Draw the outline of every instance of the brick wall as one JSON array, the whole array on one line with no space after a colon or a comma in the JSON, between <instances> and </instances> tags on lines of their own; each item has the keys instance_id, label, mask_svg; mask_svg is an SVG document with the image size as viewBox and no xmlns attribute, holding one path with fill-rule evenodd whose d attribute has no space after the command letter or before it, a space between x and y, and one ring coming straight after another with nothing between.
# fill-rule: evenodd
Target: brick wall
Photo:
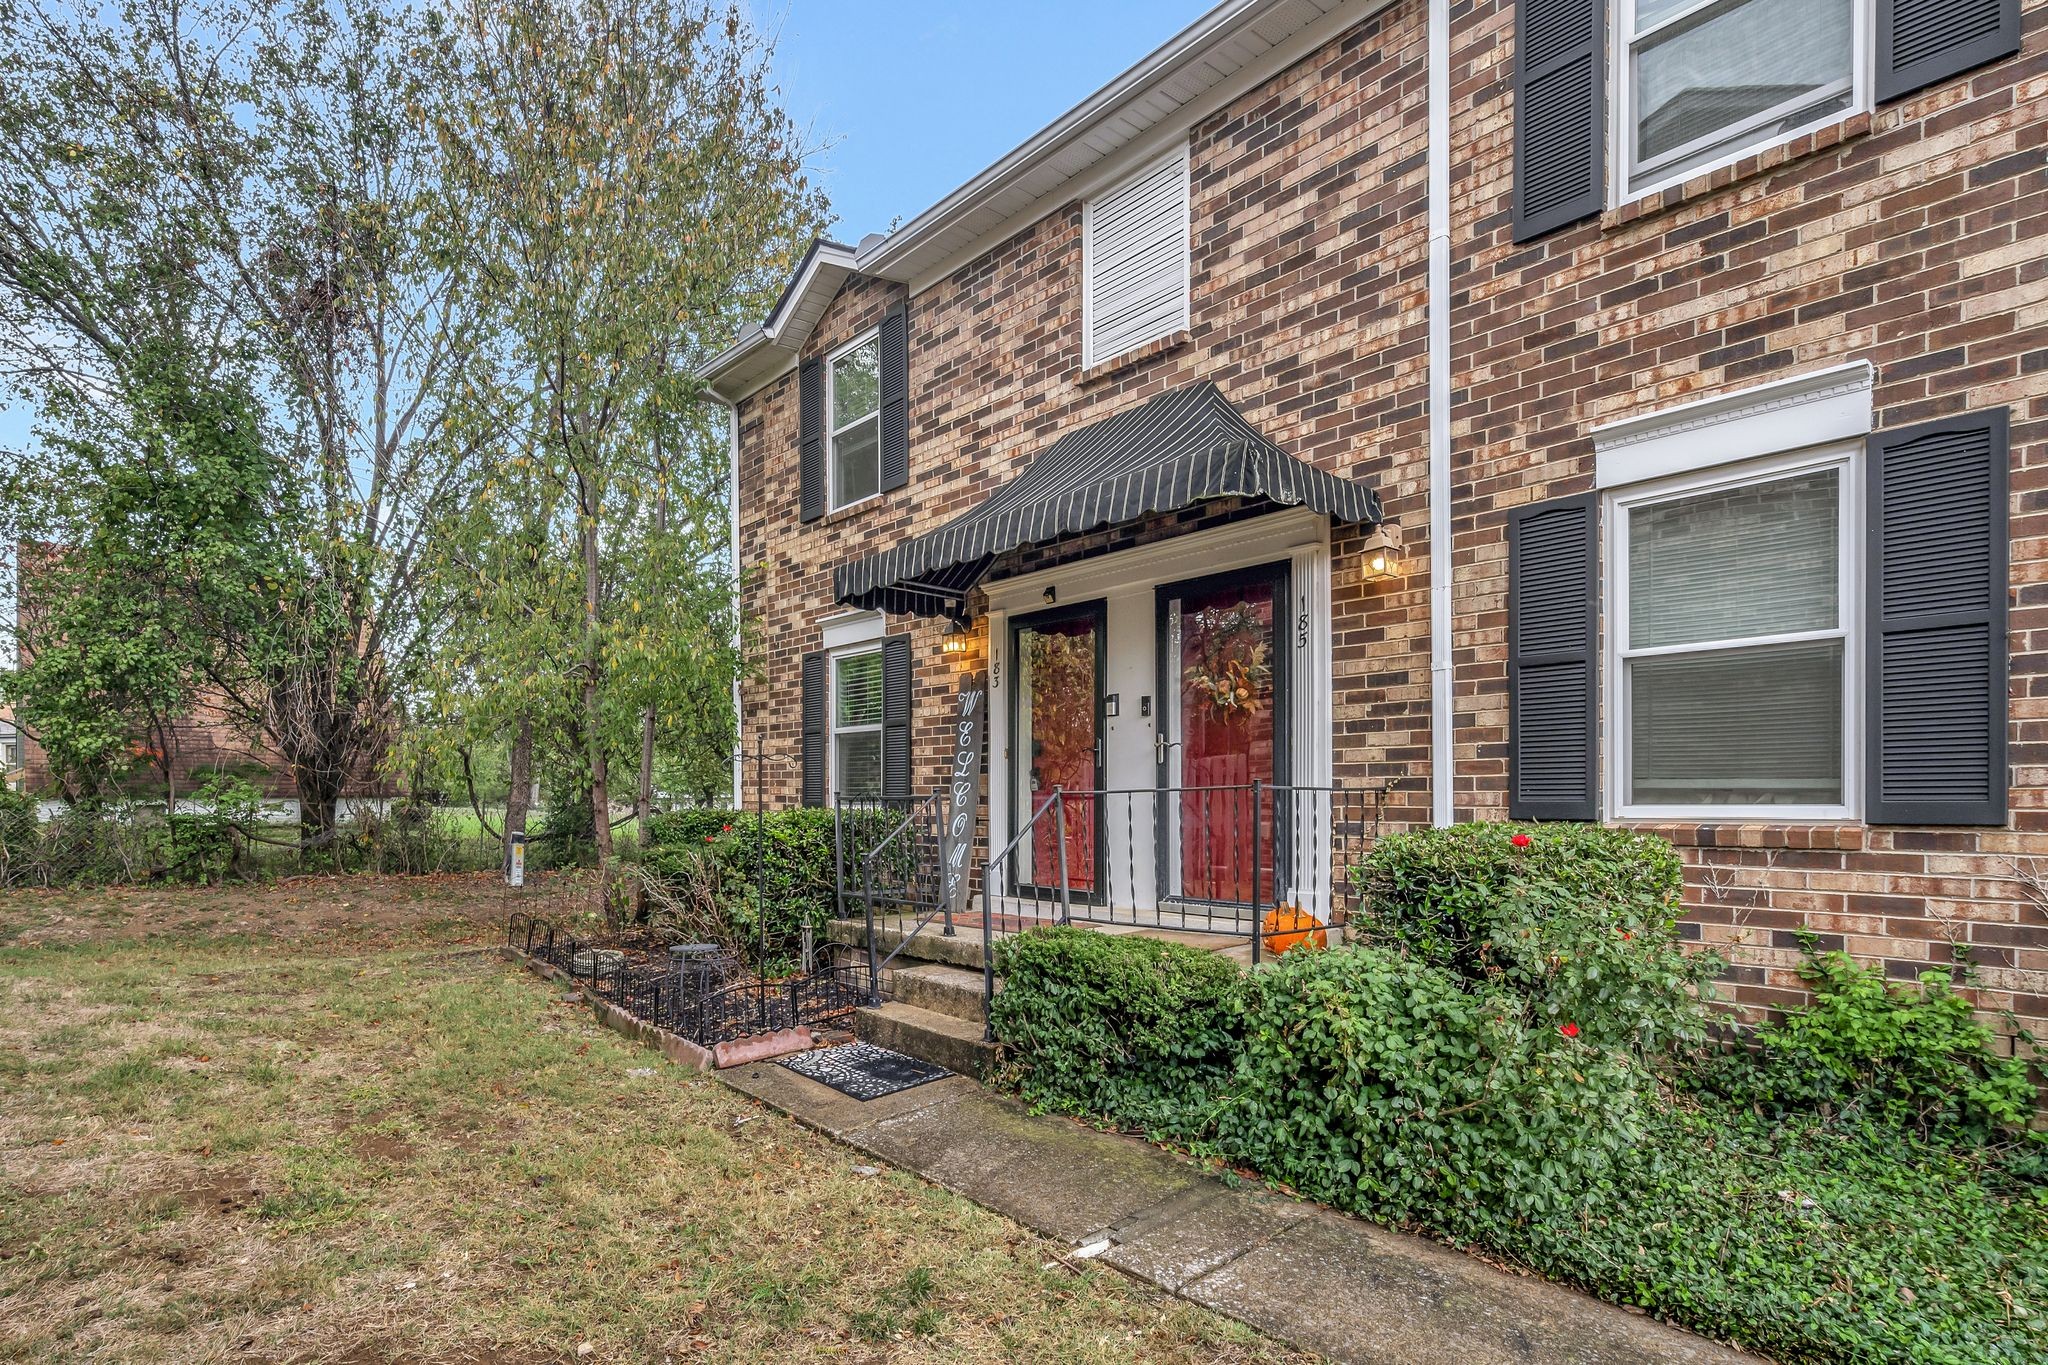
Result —
<instances>
[{"instance_id":1,"label":"brick wall","mask_svg":"<svg viewBox=\"0 0 2048 1365\"><path fill-rule=\"evenodd\" d=\"M1483 0L1459 9L1453 32L1453 294L1458 806L1461 817L1500 818L1506 804L1505 517L1512 506L1592 487L1594 424L1859 358L1876 367L1875 420L1880 429L2003 404L2012 415L2011 829L1996 831L1806 826L1659 827L1684 853L1695 932L1731 960L1729 988L1740 1001L1767 1006L1798 997L1796 929L1806 927L1903 978L1967 952L1982 967L1980 1005L2015 1012L2037 1030L2048 1021L2048 915L2013 868L2048 852L2048 429L2048 115L2048 0L2027 0L2022 54L1679 187L1519 247L1512 240L1512 7L1508 0Z\"/></svg>"},{"instance_id":2,"label":"brick wall","mask_svg":"<svg viewBox=\"0 0 2048 1365\"><path fill-rule=\"evenodd\" d=\"M1512 15L1509 0L1477 0L1453 8L1453 518L1456 806L1462 819L1505 815L1505 518L1510 507L1591 487L1596 423L1857 358L1874 364L1880 427L2003 404L2013 415L2013 828L1994 831L1735 826L1664 828L1686 858L1690 931L1731 958L1730 991L1751 1006L1795 998L1793 929L1806 925L1901 976L1950 959L1962 944L1983 967L1981 1004L2048 1026L2048 918L2013 868L2048 851L2048 652L2048 361L2041 340L2048 317L2048 0L2028 0L2023 54L1686 186L1520 247L1510 240ZM1180 384L1208 377L1267 434L1305 460L1375 485L1404 534L1406 578L1389 586L1347 575L1357 538L1338 529L1334 613L1336 773L1340 780L1406 776L1386 813L1397 827L1428 815L1424 5L1402 0L1205 121L1191 135L1193 283L1189 332L1109 374L1079 373L1080 206L1057 210L912 299L910 487L806 527L799 522L794 373L741 405L741 540L756 678L744 690L747 735L767 735L772 800L797 799L799 656L819 646L834 565L935 526L971 506L1062 432ZM935 624L897 621L916 634L919 787L936 771L956 670L980 666L983 642L948 662ZM822 354L871 327L902 286L855 279L830 307L806 354ZM1050 553L1066 557L1136 544L1236 510L1221 507L1100 535Z\"/></svg>"},{"instance_id":3,"label":"brick wall","mask_svg":"<svg viewBox=\"0 0 2048 1365\"><path fill-rule=\"evenodd\" d=\"M969 508L1063 432L1191 381L1213 379L1264 433L1304 459L1375 486L1419 555L1425 536L1424 133L1421 8L1405 4L1352 30L1202 123L1191 139L1192 290L1189 331L1127 364L1081 373L1079 202L1064 206L911 299L910 486L806 526L798 521L796 374L787 374L741 404L741 524L745 608L756 627L748 658L759 678L742 689L748 740L766 734L770 800L797 800L801 654L820 647L819 619L831 612L832 566L933 527ZM1392 586L1337 582L1336 701L1341 780L1412 771L1389 812L1403 821L1427 818L1427 581L1419 575ZM890 629L916 631L916 762L922 788L941 763L944 719L960 670L982 666L985 639L950 659L939 651L940 625L892 619ZM903 287L856 278L830 306L804 353L821 356L872 327ZM1185 527L1189 517L1170 517L1060 549L1061 558L1143 542ZM1332 550L1348 559L1357 535L1340 527Z\"/></svg>"}]
</instances>

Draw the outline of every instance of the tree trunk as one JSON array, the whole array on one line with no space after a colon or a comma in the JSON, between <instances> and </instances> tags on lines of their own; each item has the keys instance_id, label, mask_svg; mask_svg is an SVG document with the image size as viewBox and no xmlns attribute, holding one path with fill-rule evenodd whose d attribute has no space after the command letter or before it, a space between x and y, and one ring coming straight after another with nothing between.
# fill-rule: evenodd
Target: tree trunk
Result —
<instances>
[{"instance_id":1,"label":"tree trunk","mask_svg":"<svg viewBox=\"0 0 2048 1365\"><path fill-rule=\"evenodd\" d=\"M641 748L636 799L636 832L641 847L645 848L648 842L648 823L653 813L653 781L657 716L655 709L650 705L643 711L642 720Z\"/></svg>"},{"instance_id":2,"label":"tree trunk","mask_svg":"<svg viewBox=\"0 0 2048 1365\"><path fill-rule=\"evenodd\" d=\"M503 870L509 877L511 866L511 852L515 835L525 835L531 801L533 725L530 716L520 716L510 754L510 772L504 828L504 847Z\"/></svg>"},{"instance_id":3,"label":"tree trunk","mask_svg":"<svg viewBox=\"0 0 2048 1365\"><path fill-rule=\"evenodd\" d=\"M597 520L598 500L587 476L579 472L578 479L583 511L580 529L583 570L584 643L581 664L581 694L590 770L590 796L599 879L599 896L603 898L614 855L609 806L608 765L604 744L601 641L601 562Z\"/></svg>"},{"instance_id":4,"label":"tree trunk","mask_svg":"<svg viewBox=\"0 0 2048 1365\"><path fill-rule=\"evenodd\" d=\"M308 851L319 850L332 851L336 826L341 783L328 773L324 764L311 765L293 764L293 774L299 801L300 848L302 861Z\"/></svg>"}]
</instances>

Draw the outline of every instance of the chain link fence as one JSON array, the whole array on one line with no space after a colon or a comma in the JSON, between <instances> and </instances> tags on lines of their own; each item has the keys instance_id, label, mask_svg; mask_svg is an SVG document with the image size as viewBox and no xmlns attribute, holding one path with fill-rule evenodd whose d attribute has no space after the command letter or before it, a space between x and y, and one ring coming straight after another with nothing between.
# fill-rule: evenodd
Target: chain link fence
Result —
<instances>
[{"instance_id":1,"label":"chain link fence","mask_svg":"<svg viewBox=\"0 0 2048 1365\"><path fill-rule=\"evenodd\" d=\"M45 816L17 809L0 813L0 888L216 883L315 873L377 873L411 875L496 869L503 864L502 840L480 830L466 810L426 807L364 808L338 824L327 841L302 843L298 825L284 820L231 818L209 811L166 813L161 805L57 809ZM545 840L529 842L529 866L546 862Z\"/></svg>"}]
</instances>

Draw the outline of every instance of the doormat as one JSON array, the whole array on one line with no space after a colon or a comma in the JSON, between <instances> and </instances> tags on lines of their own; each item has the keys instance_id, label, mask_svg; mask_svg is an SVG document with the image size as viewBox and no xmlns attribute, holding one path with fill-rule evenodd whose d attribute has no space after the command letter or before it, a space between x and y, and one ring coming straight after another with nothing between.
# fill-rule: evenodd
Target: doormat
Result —
<instances>
[{"instance_id":1,"label":"doormat","mask_svg":"<svg viewBox=\"0 0 2048 1365\"><path fill-rule=\"evenodd\" d=\"M856 1042L799 1053L781 1060L782 1066L861 1101L873 1100L954 1074L946 1069L868 1042Z\"/></svg>"}]
</instances>

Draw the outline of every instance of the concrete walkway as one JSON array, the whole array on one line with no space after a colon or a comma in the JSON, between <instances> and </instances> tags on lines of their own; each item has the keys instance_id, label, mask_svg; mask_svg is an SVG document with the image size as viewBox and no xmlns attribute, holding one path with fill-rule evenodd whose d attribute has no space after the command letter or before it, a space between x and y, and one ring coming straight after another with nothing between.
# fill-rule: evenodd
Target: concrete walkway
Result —
<instances>
[{"instance_id":1,"label":"concrete walkway","mask_svg":"<svg viewBox=\"0 0 2048 1365\"><path fill-rule=\"evenodd\" d=\"M1754 1358L1533 1277L1513 1276L1437 1244L1260 1190L1227 1187L1182 1159L1134 1139L1097 1132L1067 1119L1034 1115L958 1076L864 1103L768 1062L717 1073L730 1085L806 1125L1079 1249L1107 1242L1095 1255L1118 1269L1255 1327L1273 1338L1357 1365L1640 1365L1645 1361L1701 1365L1755 1365Z\"/></svg>"}]
</instances>

